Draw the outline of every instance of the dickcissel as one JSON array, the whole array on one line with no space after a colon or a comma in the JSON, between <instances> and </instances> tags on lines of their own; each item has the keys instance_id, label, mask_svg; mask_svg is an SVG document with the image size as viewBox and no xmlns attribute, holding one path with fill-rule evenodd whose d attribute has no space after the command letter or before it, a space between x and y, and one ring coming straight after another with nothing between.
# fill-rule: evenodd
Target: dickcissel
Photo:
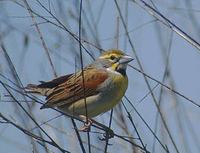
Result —
<instances>
[{"instance_id":1,"label":"dickcissel","mask_svg":"<svg viewBox=\"0 0 200 153\"><path fill-rule=\"evenodd\" d=\"M82 118L84 116L91 118L103 113L111 109L120 102L126 91L128 86L128 79L126 73L127 64L134 59L123 52L119 50L115 49L111 49L106 51L91 64L87 66L83 69L83 74L81 70L75 73L59 77L50 81L46 82L42 81L40 85L29 84L27 87L28 91L32 93L36 93L41 95L46 96L46 103L40 109L55 107L64 112L71 115ZM85 113L87 108L87 114Z\"/></svg>"}]
</instances>

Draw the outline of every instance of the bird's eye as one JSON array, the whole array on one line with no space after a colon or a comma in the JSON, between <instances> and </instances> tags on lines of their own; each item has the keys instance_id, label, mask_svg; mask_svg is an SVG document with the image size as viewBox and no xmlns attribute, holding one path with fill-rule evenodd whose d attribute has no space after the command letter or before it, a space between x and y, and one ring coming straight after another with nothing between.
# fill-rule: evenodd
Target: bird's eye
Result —
<instances>
[{"instance_id":1,"label":"bird's eye","mask_svg":"<svg viewBox=\"0 0 200 153\"><path fill-rule=\"evenodd\" d=\"M110 58L112 60L116 59L117 58L113 55L111 55Z\"/></svg>"}]
</instances>

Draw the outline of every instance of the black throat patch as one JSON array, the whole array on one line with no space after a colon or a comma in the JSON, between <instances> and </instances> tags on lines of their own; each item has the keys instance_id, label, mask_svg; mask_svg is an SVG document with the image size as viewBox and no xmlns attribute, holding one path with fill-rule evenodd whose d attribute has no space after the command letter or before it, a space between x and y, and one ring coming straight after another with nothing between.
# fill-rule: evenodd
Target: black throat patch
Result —
<instances>
[{"instance_id":1,"label":"black throat patch","mask_svg":"<svg viewBox=\"0 0 200 153\"><path fill-rule=\"evenodd\" d=\"M119 65L116 70L118 72L124 76L126 76L126 70L124 68L120 68Z\"/></svg>"}]
</instances>

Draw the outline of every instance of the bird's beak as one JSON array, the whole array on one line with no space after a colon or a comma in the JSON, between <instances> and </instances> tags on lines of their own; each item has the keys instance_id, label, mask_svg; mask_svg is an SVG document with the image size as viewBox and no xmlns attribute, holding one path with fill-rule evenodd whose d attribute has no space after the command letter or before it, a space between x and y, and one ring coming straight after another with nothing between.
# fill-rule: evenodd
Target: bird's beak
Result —
<instances>
[{"instance_id":1,"label":"bird's beak","mask_svg":"<svg viewBox=\"0 0 200 153\"><path fill-rule=\"evenodd\" d=\"M135 59L130 56L126 55L122 57L121 57L119 61L120 64L126 64L132 61L133 60Z\"/></svg>"}]
</instances>

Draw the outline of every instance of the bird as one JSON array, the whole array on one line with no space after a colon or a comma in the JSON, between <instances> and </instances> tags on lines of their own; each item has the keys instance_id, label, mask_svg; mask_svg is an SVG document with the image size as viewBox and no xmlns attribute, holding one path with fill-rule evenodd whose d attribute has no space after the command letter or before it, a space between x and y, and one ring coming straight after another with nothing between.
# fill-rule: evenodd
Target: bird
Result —
<instances>
[{"instance_id":1,"label":"bird","mask_svg":"<svg viewBox=\"0 0 200 153\"><path fill-rule=\"evenodd\" d=\"M133 59L132 57L126 54L122 51L117 49L109 49L101 54L97 59L87 66L80 70L74 73L62 76L46 82L41 80L39 85L32 84L28 84L26 88L27 92L41 95L46 97L46 103L40 109L51 108L56 108L62 111L67 114L77 117L81 119L92 118L104 113L111 109L120 102L126 91L128 86L128 78L126 72L127 66ZM93 123L89 123L89 124L81 129L84 131Z\"/></svg>"}]
</instances>

